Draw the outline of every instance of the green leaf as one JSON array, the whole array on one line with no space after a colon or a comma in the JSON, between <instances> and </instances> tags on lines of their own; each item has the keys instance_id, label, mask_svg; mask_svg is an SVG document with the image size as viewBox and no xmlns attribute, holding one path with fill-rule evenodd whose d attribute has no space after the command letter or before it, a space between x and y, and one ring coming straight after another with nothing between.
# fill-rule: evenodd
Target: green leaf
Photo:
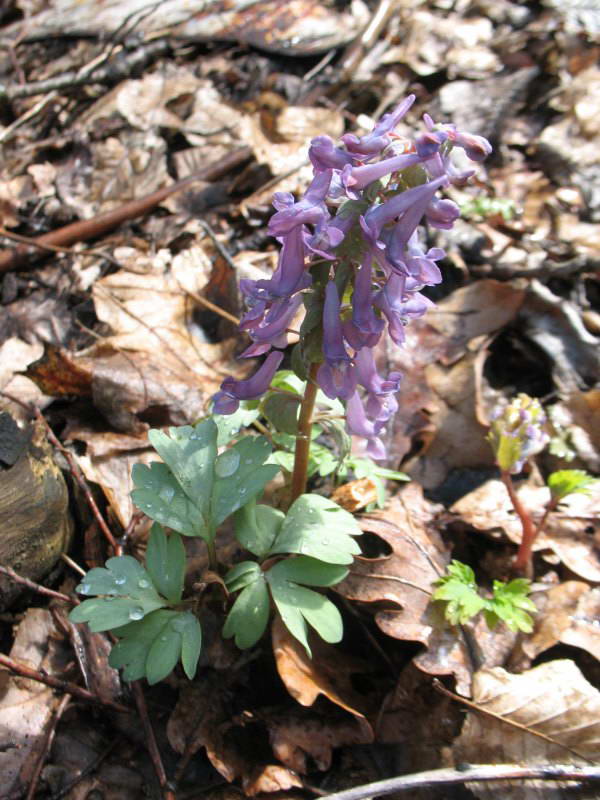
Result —
<instances>
[{"instance_id":1,"label":"green leaf","mask_svg":"<svg viewBox=\"0 0 600 800\"><path fill-rule=\"evenodd\" d=\"M146 661L150 647L162 630L179 612L171 610L159 610L150 614L141 621L124 626L115 631L120 641L112 648L109 658L109 665L116 669L123 669L123 678L128 681L137 680L146 677Z\"/></svg>"},{"instance_id":2,"label":"green leaf","mask_svg":"<svg viewBox=\"0 0 600 800\"><path fill-rule=\"evenodd\" d=\"M222 633L225 639L235 636L235 643L241 649L245 649L254 645L264 633L269 617L269 597L263 572L254 582L246 586L238 596L227 617Z\"/></svg>"},{"instance_id":3,"label":"green leaf","mask_svg":"<svg viewBox=\"0 0 600 800\"><path fill-rule=\"evenodd\" d=\"M157 590L171 603L176 604L181 600L184 582L186 561L185 549L180 534L173 532L168 538L163 528L158 523L154 523L151 529L146 555L146 567Z\"/></svg>"},{"instance_id":4,"label":"green leaf","mask_svg":"<svg viewBox=\"0 0 600 800\"><path fill-rule=\"evenodd\" d=\"M210 535L205 519L199 509L186 495L168 466L159 462L153 462L149 467L142 464L135 464L132 470L132 478L136 488L131 493L132 500L148 517L187 536L200 536L207 540Z\"/></svg>"},{"instance_id":5,"label":"green leaf","mask_svg":"<svg viewBox=\"0 0 600 800\"><path fill-rule=\"evenodd\" d=\"M181 660L184 671L189 680L194 679L201 650L202 638L201 626L196 616L186 611L185 619L182 619L181 631L182 635L181 656ZM180 620L183 616L184 615L180 615Z\"/></svg>"},{"instance_id":6,"label":"green leaf","mask_svg":"<svg viewBox=\"0 0 600 800\"><path fill-rule=\"evenodd\" d=\"M228 571L224 578L224 582L227 588L230 593L237 591L249 585L261 577L262 571L259 564L253 561L245 561L237 564Z\"/></svg>"},{"instance_id":7,"label":"green leaf","mask_svg":"<svg viewBox=\"0 0 600 800\"><path fill-rule=\"evenodd\" d=\"M328 587L335 585L344 579L348 573L348 568L337 564L331 564L306 556L299 556L296 558L288 559L283 562L286 566L284 571L287 580L311 586Z\"/></svg>"},{"instance_id":8,"label":"green leaf","mask_svg":"<svg viewBox=\"0 0 600 800\"><path fill-rule=\"evenodd\" d=\"M299 585L292 579L298 573L292 565L296 559L289 559L278 563L265 574L275 604L282 620L292 635L301 642L310 656L311 653L307 637L307 623L312 626L325 641L332 643L340 641L343 635L343 622L337 607L325 596Z\"/></svg>"},{"instance_id":9,"label":"green leaf","mask_svg":"<svg viewBox=\"0 0 600 800\"><path fill-rule=\"evenodd\" d=\"M307 555L332 564L350 564L353 560L353 556L360 553L360 548L353 537L361 533L360 527L352 515L331 501L318 495L305 494L299 497L290 508L272 547L269 553L295 553Z\"/></svg>"},{"instance_id":10,"label":"green leaf","mask_svg":"<svg viewBox=\"0 0 600 800\"><path fill-rule=\"evenodd\" d=\"M548 475L547 484L550 489L553 500L558 501L573 493L588 493L591 486L596 483L596 479L583 470L561 470Z\"/></svg>"},{"instance_id":11,"label":"green leaf","mask_svg":"<svg viewBox=\"0 0 600 800\"><path fill-rule=\"evenodd\" d=\"M148 436L150 441L172 473L187 496L198 509L204 519L207 519L213 479L213 467L217 453L217 425L209 418L193 426L170 427L170 436L159 430L150 430Z\"/></svg>"},{"instance_id":12,"label":"green leaf","mask_svg":"<svg viewBox=\"0 0 600 800\"><path fill-rule=\"evenodd\" d=\"M271 388L278 388L287 391L293 392L299 396L302 397L304 393L306 384L305 380L301 380L292 370L277 370L271 383Z\"/></svg>"},{"instance_id":13,"label":"green leaf","mask_svg":"<svg viewBox=\"0 0 600 800\"><path fill-rule=\"evenodd\" d=\"M218 430L217 441L217 446L222 447L228 444L242 428L251 426L254 421L260 417L260 410L256 407L252 409L247 401L241 401L238 409L233 413L229 415L218 415L214 414L210 417L216 425Z\"/></svg>"},{"instance_id":14,"label":"green leaf","mask_svg":"<svg viewBox=\"0 0 600 800\"><path fill-rule=\"evenodd\" d=\"M285 516L282 512L269 506L256 504L255 500L253 500L237 511L234 517L235 533L237 539L242 546L260 558L264 557L269 551L281 526Z\"/></svg>"},{"instance_id":15,"label":"green leaf","mask_svg":"<svg viewBox=\"0 0 600 800\"><path fill-rule=\"evenodd\" d=\"M133 620L139 620L164 605L162 601L155 602L147 600L141 600L128 597L97 597L83 601L70 612L69 618L72 622L79 623L86 622L92 632L99 632L109 630L126 625Z\"/></svg>"},{"instance_id":16,"label":"green leaf","mask_svg":"<svg viewBox=\"0 0 600 800\"><path fill-rule=\"evenodd\" d=\"M160 601L150 575L136 559L130 556L121 556L108 559L104 568L94 568L86 574L75 590L82 594L93 595L127 596L137 600L151 603Z\"/></svg>"},{"instance_id":17,"label":"green leaf","mask_svg":"<svg viewBox=\"0 0 600 800\"><path fill-rule=\"evenodd\" d=\"M227 517L261 493L266 483L276 475L280 468L275 464L264 464L271 453L271 447L263 436L246 436L218 456L214 465L215 475L211 506L211 519L213 526L217 526Z\"/></svg>"},{"instance_id":18,"label":"green leaf","mask_svg":"<svg viewBox=\"0 0 600 800\"><path fill-rule=\"evenodd\" d=\"M281 450L277 450L272 454L271 459L276 463L283 469L290 473L293 471L294 459L294 453L286 452Z\"/></svg>"},{"instance_id":19,"label":"green leaf","mask_svg":"<svg viewBox=\"0 0 600 800\"><path fill-rule=\"evenodd\" d=\"M275 392L269 392L261 404L261 409L263 414L270 424L278 431L293 435L297 434L298 428L298 419L299 411L302 399L300 396L292 396L288 394L283 394Z\"/></svg>"},{"instance_id":20,"label":"green leaf","mask_svg":"<svg viewBox=\"0 0 600 800\"><path fill-rule=\"evenodd\" d=\"M528 596L530 589L530 581L520 578L506 583L494 580L493 589L493 597L487 601L487 607L485 614L487 624L493 628L499 620L503 621L511 631L531 632L533 628L533 620L527 612L536 612L537 608Z\"/></svg>"},{"instance_id":21,"label":"green leaf","mask_svg":"<svg viewBox=\"0 0 600 800\"><path fill-rule=\"evenodd\" d=\"M150 684L154 684L165 678L174 668L181 657L186 675L191 679L194 675L200 652L201 640L201 632L199 622L191 612L183 611L162 610L153 613L140 622L132 623L114 631L120 640L112 649L109 659L110 665L116 668L124 668L123 677L127 680L134 680L146 677Z\"/></svg>"},{"instance_id":22,"label":"green leaf","mask_svg":"<svg viewBox=\"0 0 600 800\"><path fill-rule=\"evenodd\" d=\"M469 620L487 606L486 600L478 594L473 571L469 566L453 559L447 570L447 575L441 577L436 583L437 587L432 596L433 601L441 601L446 603L445 614L446 619L453 625L462 624Z\"/></svg>"}]
</instances>

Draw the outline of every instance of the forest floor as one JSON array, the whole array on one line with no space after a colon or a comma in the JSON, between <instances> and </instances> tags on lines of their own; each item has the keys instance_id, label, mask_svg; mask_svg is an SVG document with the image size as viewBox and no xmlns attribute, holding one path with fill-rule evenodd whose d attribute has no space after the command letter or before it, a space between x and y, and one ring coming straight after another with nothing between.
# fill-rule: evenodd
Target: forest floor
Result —
<instances>
[{"instance_id":1,"label":"forest floor","mask_svg":"<svg viewBox=\"0 0 600 800\"><path fill-rule=\"evenodd\" d=\"M597 3L500 0L263 1L259 2L96 0L6 0L0 12L0 566L0 794L1 799L135 800L141 798L318 797L387 778L447 767L457 785L397 787L398 796L414 799L597 797L600 791L575 783L464 783L463 764L593 765L600 760L600 487L570 497L551 513L536 544L531 598L537 608L531 633L488 627L481 615L454 627L430 613L432 586L453 558L471 566L484 593L507 577L522 532L486 439L492 409L522 392L541 401L549 418L550 447L527 463L516 481L520 497L538 522L550 495L544 481L556 469L580 469L600 475L600 68L600 11ZM314 135L363 131L410 92L418 98L398 130L419 130L423 113L489 139L494 149L469 186L448 191L463 213L451 231L428 230L428 244L446 249L442 285L425 291L437 306L407 328L407 345L380 351L381 370L403 372L398 412L386 435L389 468L407 473L408 482L388 481L385 507L373 510L373 486L368 481L337 488L331 476L313 481L312 489L336 496L361 518L364 547L350 577L331 593L344 616L346 635L340 646L315 644L311 662L278 624L252 650L242 653L221 638L222 608L203 620L205 639L197 678L190 683L178 672L156 686L126 684L108 664L109 638L68 622L69 599L83 569L104 564L114 539L134 555L143 555L150 523L131 504L131 467L153 461L147 430L197 420L226 374L241 375L238 279L270 275L277 261L277 243L266 234L273 191L302 193L312 177L306 149ZM191 549L191 584L202 576L206 554Z\"/></svg>"}]
</instances>

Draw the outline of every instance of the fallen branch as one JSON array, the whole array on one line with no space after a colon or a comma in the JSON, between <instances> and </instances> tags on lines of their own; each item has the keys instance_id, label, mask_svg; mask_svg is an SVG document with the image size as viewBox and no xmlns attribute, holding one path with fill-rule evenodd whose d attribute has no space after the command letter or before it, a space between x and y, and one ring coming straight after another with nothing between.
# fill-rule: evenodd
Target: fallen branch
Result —
<instances>
[{"instance_id":1,"label":"fallen branch","mask_svg":"<svg viewBox=\"0 0 600 800\"><path fill-rule=\"evenodd\" d=\"M583 782L600 782L600 767L578 766L571 764L545 764L525 766L517 764L469 765L456 769L446 768L405 775L383 780L324 796L321 800L362 800L369 797L375 797L408 790L433 786L455 785L470 782L485 782L513 780L532 780L555 781L573 780Z\"/></svg>"},{"instance_id":2,"label":"fallen branch","mask_svg":"<svg viewBox=\"0 0 600 800\"><path fill-rule=\"evenodd\" d=\"M111 211L93 218L76 222L30 240L30 245L20 245L14 249L0 254L0 273L13 269L28 267L29 261L44 256L49 246L60 248L98 237L127 221L143 216L168 197L182 190L192 183L198 181L215 181L250 158L251 152L250 147L243 147L232 152L218 161L204 168L193 175L162 188L139 199L131 201ZM36 252L33 248L39 248L42 252Z\"/></svg>"}]
</instances>

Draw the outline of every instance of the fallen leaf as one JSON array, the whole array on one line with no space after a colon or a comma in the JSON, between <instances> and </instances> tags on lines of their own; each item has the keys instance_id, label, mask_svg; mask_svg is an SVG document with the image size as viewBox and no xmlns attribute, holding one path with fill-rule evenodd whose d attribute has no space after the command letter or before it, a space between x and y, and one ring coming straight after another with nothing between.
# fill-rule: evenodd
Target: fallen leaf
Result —
<instances>
[{"instance_id":1,"label":"fallen leaf","mask_svg":"<svg viewBox=\"0 0 600 800\"><path fill-rule=\"evenodd\" d=\"M455 762L502 763L520 763L530 765L538 763L577 763L596 762L600 756L600 694L583 676L575 664L568 660L557 660L543 664L519 675L511 674L499 667L481 669L473 677L473 701L485 711L491 712L551 738L553 743L483 714L469 712L461 734L452 747ZM510 800L549 797L547 784L527 783L523 785L474 785L470 787L479 798L499 798L499 790L503 799Z\"/></svg>"},{"instance_id":2,"label":"fallen leaf","mask_svg":"<svg viewBox=\"0 0 600 800\"><path fill-rule=\"evenodd\" d=\"M371 743L373 739L373 732L366 722L340 713L333 713L329 707L325 713L292 710L284 711L278 710L270 715L260 714L267 725L274 754L284 765L295 772L304 775L316 768L319 772L330 769L334 749L338 747Z\"/></svg>"},{"instance_id":3,"label":"fallen leaf","mask_svg":"<svg viewBox=\"0 0 600 800\"><path fill-rule=\"evenodd\" d=\"M383 511L367 515L360 520L364 531L375 534L388 544L392 553L376 558L356 557L346 579L335 587L339 593L351 600L366 603L377 603L375 621L384 633L398 639L420 642L427 647L426 651L414 659L414 663L425 672L438 675L454 675L460 693L469 693L471 666L467 647L460 630L447 627L431 606L432 585L444 572L450 556L432 523L440 507L426 501L419 486L411 482L393 498Z\"/></svg>"},{"instance_id":4,"label":"fallen leaf","mask_svg":"<svg viewBox=\"0 0 600 800\"><path fill-rule=\"evenodd\" d=\"M370 729L361 710L364 704L351 685L351 673L358 671L349 656L341 654L332 646L315 637L315 649L313 659L308 656L304 647L290 633L277 614L272 623L272 644L278 673L291 696L303 706L313 706L319 695L323 695L336 705L364 721L367 729Z\"/></svg>"},{"instance_id":5,"label":"fallen leaf","mask_svg":"<svg viewBox=\"0 0 600 800\"><path fill-rule=\"evenodd\" d=\"M13 675L4 670L0 674L0 772L2 776L2 790L4 798L26 792L31 781L36 762L44 747L45 732L60 699L52 689L38 682ZM58 643L57 632L50 612L40 608L32 608L27 611L17 630L15 640L10 653L11 658L32 668L59 677L66 663L66 654Z\"/></svg>"}]
</instances>

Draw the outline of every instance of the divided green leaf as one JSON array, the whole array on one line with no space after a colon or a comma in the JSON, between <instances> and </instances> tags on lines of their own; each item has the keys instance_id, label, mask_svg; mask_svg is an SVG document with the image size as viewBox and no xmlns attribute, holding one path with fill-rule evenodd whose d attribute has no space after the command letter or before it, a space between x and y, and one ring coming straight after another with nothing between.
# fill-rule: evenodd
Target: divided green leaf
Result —
<instances>
[{"instance_id":1,"label":"divided green leaf","mask_svg":"<svg viewBox=\"0 0 600 800\"><path fill-rule=\"evenodd\" d=\"M173 604L179 603L182 595L185 573L186 558L184 545L180 535L174 532L168 537L160 524L154 523L151 530L146 553L146 567L158 592Z\"/></svg>"},{"instance_id":2,"label":"divided green leaf","mask_svg":"<svg viewBox=\"0 0 600 800\"><path fill-rule=\"evenodd\" d=\"M150 684L154 684L165 678L173 670L180 658L187 678L194 678L201 647L201 629L197 619L191 612L162 609L150 614L139 622L133 622L114 631L119 640L112 650L109 659L110 666L123 670L123 678L130 681L146 677Z\"/></svg>"},{"instance_id":3,"label":"divided green leaf","mask_svg":"<svg viewBox=\"0 0 600 800\"><path fill-rule=\"evenodd\" d=\"M237 511L234 517L235 530L236 538L243 547L261 559L269 552L285 518L284 513L272 507L261 504L257 505L254 500Z\"/></svg>"},{"instance_id":4,"label":"divided green leaf","mask_svg":"<svg viewBox=\"0 0 600 800\"><path fill-rule=\"evenodd\" d=\"M493 589L493 596L486 604L486 609L484 613L488 626L493 629L500 619L505 623L508 628L513 631L521 631L529 633L533 630L533 620L527 612L536 612L537 608L528 596L530 589L530 581L519 578L506 583L494 580Z\"/></svg>"},{"instance_id":5,"label":"divided green leaf","mask_svg":"<svg viewBox=\"0 0 600 800\"><path fill-rule=\"evenodd\" d=\"M149 431L149 438L165 463L156 462L148 466L139 464L134 466L132 473L135 488L131 495L134 501L151 519L186 536L199 536L210 542L214 537L215 528L228 516L262 492L266 484L278 471L278 465L265 463L272 450L264 437L246 436L217 456L218 428L210 418L195 425L169 429L169 434L156 430Z\"/></svg>"},{"instance_id":6,"label":"divided green leaf","mask_svg":"<svg viewBox=\"0 0 600 800\"><path fill-rule=\"evenodd\" d=\"M290 508L270 550L270 554L287 553L295 553L307 555L331 564L349 564L361 549L353 537L361 534L360 528L354 517L331 501L318 495L305 494L299 497Z\"/></svg>"},{"instance_id":7,"label":"divided green leaf","mask_svg":"<svg viewBox=\"0 0 600 800\"><path fill-rule=\"evenodd\" d=\"M326 641L332 643L340 641L343 635L343 622L337 607L324 595L301 586L298 582L316 586L330 586L342 580L347 573L346 569L336 565L319 562L304 556L294 559L289 559L279 562L265 574L273 599L282 620L292 635L301 642L310 656L311 652L308 642L308 623Z\"/></svg>"},{"instance_id":8,"label":"divided green leaf","mask_svg":"<svg viewBox=\"0 0 600 800\"><path fill-rule=\"evenodd\" d=\"M478 594L473 570L469 566L453 559L447 569L447 575L441 577L436 583L437 587L432 596L433 601L442 601L446 603L445 614L446 619L453 625L462 624L466 622L486 607L486 600Z\"/></svg>"},{"instance_id":9,"label":"divided green leaf","mask_svg":"<svg viewBox=\"0 0 600 800\"><path fill-rule=\"evenodd\" d=\"M269 619L269 596L264 575L259 569L259 574L255 574L252 581L245 586L236 599L227 617L222 633L225 638L235 637L235 643L241 649L245 649L254 645L264 633Z\"/></svg>"},{"instance_id":10,"label":"divided green leaf","mask_svg":"<svg viewBox=\"0 0 600 800\"><path fill-rule=\"evenodd\" d=\"M561 470L550 474L547 480L547 484L550 489L553 500L558 501L573 493L588 493L591 486L596 483L596 479L583 470Z\"/></svg>"}]
</instances>

